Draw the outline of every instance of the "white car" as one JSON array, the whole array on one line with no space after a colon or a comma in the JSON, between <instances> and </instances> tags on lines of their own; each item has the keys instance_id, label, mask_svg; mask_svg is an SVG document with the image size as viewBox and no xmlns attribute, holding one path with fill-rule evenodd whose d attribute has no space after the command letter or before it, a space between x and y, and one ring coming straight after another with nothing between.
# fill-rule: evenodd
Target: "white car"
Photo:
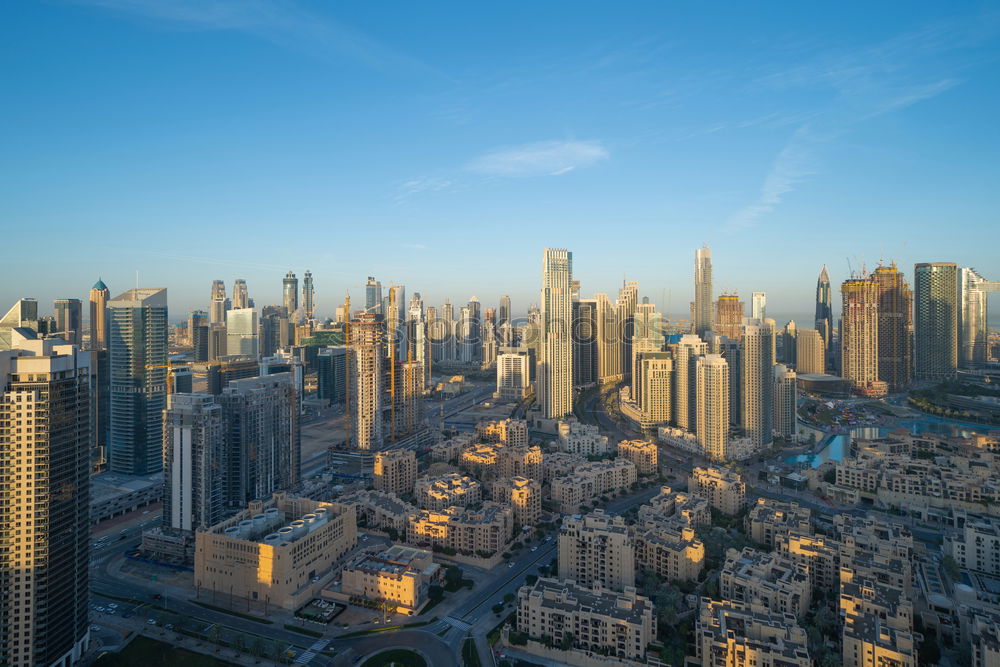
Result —
<instances>
[{"instance_id":1,"label":"white car","mask_svg":"<svg viewBox=\"0 0 1000 667\"><path fill-rule=\"evenodd\" d=\"M512 563L508 563L508 568L513 568L515 564L511 562Z\"/></svg>"},{"instance_id":2,"label":"white car","mask_svg":"<svg viewBox=\"0 0 1000 667\"><path fill-rule=\"evenodd\" d=\"M531 547L530 551L533 552L537 551L538 547L539 546L534 546L532 547Z\"/></svg>"},{"instance_id":3,"label":"white car","mask_svg":"<svg viewBox=\"0 0 1000 667\"><path fill-rule=\"evenodd\" d=\"M116 609L118 606L118 604L113 602L112 603L108 603L107 606L110 609Z\"/></svg>"},{"instance_id":4,"label":"white car","mask_svg":"<svg viewBox=\"0 0 1000 667\"><path fill-rule=\"evenodd\" d=\"M101 606L98 606L94 609L99 612L103 612L105 611L105 607Z\"/></svg>"},{"instance_id":5,"label":"white car","mask_svg":"<svg viewBox=\"0 0 1000 667\"><path fill-rule=\"evenodd\" d=\"M145 622L149 625L156 625L156 620L152 618L150 618Z\"/></svg>"}]
</instances>

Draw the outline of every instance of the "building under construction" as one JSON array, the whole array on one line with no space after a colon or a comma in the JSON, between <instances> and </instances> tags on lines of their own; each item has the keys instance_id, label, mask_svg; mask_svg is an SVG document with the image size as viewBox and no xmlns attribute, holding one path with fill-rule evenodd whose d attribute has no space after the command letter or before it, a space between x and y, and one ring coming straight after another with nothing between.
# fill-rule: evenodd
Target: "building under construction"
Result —
<instances>
[{"instance_id":1,"label":"building under construction","mask_svg":"<svg viewBox=\"0 0 1000 667\"><path fill-rule=\"evenodd\" d=\"M842 376L850 381L855 392L867 396L881 396L887 394L887 383L879 378L879 288L874 276L862 273L843 282L841 290L843 299L841 344Z\"/></svg>"},{"instance_id":2,"label":"building under construction","mask_svg":"<svg viewBox=\"0 0 1000 667\"><path fill-rule=\"evenodd\" d=\"M901 273L893 262L890 266L879 266L872 276L875 285L878 308L877 338L878 356L878 378L886 383L890 392L904 391L912 381L913 360L912 355L912 291Z\"/></svg>"},{"instance_id":3,"label":"building under construction","mask_svg":"<svg viewBox=\"0 0 1000 667\"><path fill-rule=\"evenodd\" d=\"M736 341L740 340L743 321L745 315L744 304L739 298L737 294L721 294L715 304L715 322L714 329L716 333Z\"/></svg>"}]
</instances>

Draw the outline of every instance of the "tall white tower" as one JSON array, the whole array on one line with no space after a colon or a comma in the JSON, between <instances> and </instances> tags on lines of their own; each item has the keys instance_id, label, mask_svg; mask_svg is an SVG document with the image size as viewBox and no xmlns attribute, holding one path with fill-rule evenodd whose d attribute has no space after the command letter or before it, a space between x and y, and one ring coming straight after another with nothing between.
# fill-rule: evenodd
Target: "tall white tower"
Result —
<instances>
[{"instance_id":1,"label":"tall white tower","mask_svg":"<svg viewBox=\"0 0 1000 667\"><path fill-rule=\"evenodd\" d=\"M572 412L572 303L570 286L572 275L572 253L565 249L550 249L543 251L541 302L541 353L538 368L539 393L543 416L548 419L559 419Z\"/></svg>"},{"instance_id":2,"label":"tall white tower","mask_svg":"<svg viewBox=\"0 0 1000 667\"><path fill-rule=\"evenodd\" d=\"M748 319L743 328L740 355L742 367L741 379L742 421L743 430L750 438L755 448L759 449L770 444L773 438L773 344L774 330L771 325L756 319Z\"/></svg>"},{"instance_id":3,"label":"tall white tower","mask_svg":"<svg viewBox=\"0 0 1000 667\"><path fill-rule=\"evenodd\" d=\"M695 334L701 336L707 331L712 330L713 326L712 299L712 270L711 253L709 247L706 245L696 251L695 268L695 296L692 327Z\"/></svg>"},{"instance_id":4,"label":"tall white tower","mask_svg":"<svg viewBox=\"0 0 1000 667\"><path fill-rule=\"evenodd\" d=\"M726 460L726 446L729 428L729 370L727 360L719 354L708 354L698 358L696 362L697 394L696 427L698 440L706 454L713 460L721 461Z\"/></svg>"}]
</instances>

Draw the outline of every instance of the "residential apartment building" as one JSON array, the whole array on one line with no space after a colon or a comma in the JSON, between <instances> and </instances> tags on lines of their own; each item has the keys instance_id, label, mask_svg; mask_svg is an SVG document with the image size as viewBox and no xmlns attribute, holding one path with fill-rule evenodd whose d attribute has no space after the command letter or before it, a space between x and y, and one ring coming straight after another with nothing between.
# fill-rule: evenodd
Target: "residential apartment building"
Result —
<instances>
[{"instance_id":1,"label":"residential apartment building","mask_svg":"<svg viewBox=\"0 0 1000 667\"><path fill-rule=\"evenodd\" d=\"M374 455L373 470L373 483L375 490L399 494L409 494L413 493L416 480L417 470L416 454L413 450L399 449L379 451Z\"/></svg>"},{"instance_id":2,"label":"residential apartment building","mask_svg":"<svg viewBox=\"0 0 1000 667\"><path fill-rule=\"evenodd\" d=\"M454 506L462 506L476 504L483 500L482 485L476 480L471 477L452 472L436 477L423 476L416 481L414 491L418 503L422 508L432 510L442 510Z\"/></svg>"},{"instance_id":3,"label":"residential apartment building","mask_svg":"<svg viewBox=\"0 0 1000 667\"><path fill-rule=\"evenodd\" d=\"M688 479L688 488L690 493L707 499L711 506L726 514L735 515L742 511L746 503L746 489L745 484L739 474L726 469L715 467L694 467Z\"/></svg>"},{"instance_id":4,"label":"residential apartment building","mask_svg":"<svg viewBox=\"0 0 1000 667\"><path fill-rule=\"evenodd\" d=\"M697 581L703 568L705 557L705 546L695 535L694 529L679 521L652 520L641 523L633 529L636 569L640 571L651 571L667 581Z\"/></svg>"},{"instance_id":5,"label":"residential apartment building","mask_svg":"<svg viewBox=\"0 0 1000 667\"><path fill-rule=\"evenodd\" d=\"M622 492L628 490L637 479L636 466L626 459L617 458L612 460L583 463L577 466L572 474L556 478L552 481L550 491L552 500L558 504L562 512L571 513L579 512L582 505L592 502L603 494L611 492Z\"/></svg>"},{"instance_id":6,"label":"residential apartment building","mask_svg":"<svg viewBox=\"0 0 1000 667\"><path fill-rule=\"evenodd\" d=\"M747 546L741 552L734 549L727 550L726 560L720 575L719 591L723 599L746 603L759 603L772 613L789 614L798 618L804 616L811 603L811 584L807 565L795 561L779 553L761 552Z\"/></svg>"},{"instance_id":7,"label":"residential apartment building","mask_svg":"<svg viewBox=\"0 0 1000 667\"><path fill-rule=\"evenodd\" d=\"M396 611L409 615L417 613L427 601L429 586L439 578L440 565L434 563L431 552L401 545L395 545L376 553L364 552L351 559L342 570L340 592L347 597L360 597L373 602L383 602L396 606Z\"/></svg>"},{"instance_id":8,"label":"residential apartment building","mask_svg":"<svg viewBox=\"0 0 1000 667\"><path fill-rule=\"evenodd\" d=\"M558 562L560 579L573 581L582 586L590 588L603 588L615 591L622 591L635 585L635 551L632 539L627 525L622 517L611 517L599 509L589 514L569 516L563 519L558 538Z\"/></svg>"},{"instance_id":9,"label":"residential apartment building","mask_svg":"<svg viewBox=\"0 0 1000 667\"><path fill-rule=\"evenodd\" d=\"M658 446L651 440L623 440L618 443L618 456L632 462L636 466L638 475L650 475L658 472Z\"/></svg>"},{"instance_id":10,"label":"residential apartment building","mask_svg":"<svg viewBox=\"0 0 1000 667\"><path fill-rule=\"evenodd\" d=\"M608 453L610 449L608 438L600 434L600 429L596 425L584 424L573 420L571 421L559 421L558 426L558 446L561 451L581 454L585 456L600 456Z\"/></svg>"},{"instance_id":11,"label":"residential apartment building","mask_svg":"<svg viewBox=\"0 0 1000 667\"><path fill-rule=\"evenodd\" d=\"M514 522L521 526L535 526L539 522L542 508L542 486L539 480L521 476L508 477L504 476L492 485L492 497L494 501L512 506Z\"/></svg>"},{"instance_id":12,"label":"residential apartment building","mask_svg":"<svg viewBox=\"0 0 1000 667\"><path fill-rule=\"evenodd\" d=\"M777 501L765 498L758 498L757 504L752 507L745 520L746 534L756 543L765 545L774 550L778 536L787 534L793 531L801 533L811 533L811 512L808 508L802 507L797 503Z\"/></svg>"},{"instance_id":13,"label":"residential apartment building","mask_svg":"<svg viewBox=\"0 0 1000 667\"><path fill-rule=\"evenodd\" d=\"M695 630L695 657L703 665L714 665L792 667L812 667L813 663L808 650L808 640L805 630L797 624L796 616L766 610L761 606L733 601L717 601L702 597Z\"/></svg>"},{"instance_id":14,"label":"residential apartment building","mask_svg":"<svg viewBox=\"0 0 1000 667\"><path fill-rule=\"evenodd\" d=\"M477 555L490 557L503 550L511 539L514 521L512 507L487 500L478 511L455 507L439 510L420 510L408 518L407 540L419 546L428 545L439 549L450 548L463 555Z\"/></svg>"}]
</instances>

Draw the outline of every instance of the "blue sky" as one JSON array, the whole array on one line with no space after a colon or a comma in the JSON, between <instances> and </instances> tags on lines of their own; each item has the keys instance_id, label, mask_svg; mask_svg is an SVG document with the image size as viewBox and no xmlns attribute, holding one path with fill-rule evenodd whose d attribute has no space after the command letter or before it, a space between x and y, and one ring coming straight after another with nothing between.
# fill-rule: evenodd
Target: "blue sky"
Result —
<instances>
[{"instance_id":1,"label":"blue sky","mask_svg":"<svg viewBox=\"0 0 1000 667\"><path fill-rule=\"evenodd\" d=\"M852 266L894 258L910 276L917 261L955 261L1000 277L1000 62L1000 5L993 3L603 3L339 3L283 0L81 0L3 3L0 9L0 71L2 78L0 178L0 302L82 296L99 275L115 293L135 283L169 287L173 314L206 305L211 279L244 277L258 305L279 301L284 272L313 270L320 313L326 314L369 274L420 291L431 304L477 296L488 306L508 292L518 313L537 298L542 247L569 247L585 294L616 291L623 276L640 281L641 293L671 313L687 312L695 248L705 241L713 248L717 290L766 291L771 313L810 313L816 275L825 262L836 284Z\"/></svg>"}]
</instances>

